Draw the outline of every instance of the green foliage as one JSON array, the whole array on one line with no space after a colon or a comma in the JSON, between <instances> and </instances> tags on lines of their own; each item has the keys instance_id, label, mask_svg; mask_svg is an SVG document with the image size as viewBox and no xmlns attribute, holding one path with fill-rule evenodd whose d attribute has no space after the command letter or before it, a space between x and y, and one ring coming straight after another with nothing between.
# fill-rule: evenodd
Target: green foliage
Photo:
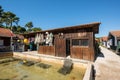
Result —
<instances>
[{"instance_id":1,"label":"green foliage","mask_svg":"<svg viewBox=\"0 0 120 80\"><path fill-rule=\"evenodd\" d=\"M0 6L0 17L1 17L4 10L3 11L2 6Z\"/></svg>"},{"instance_id":2,"label":"green foliage","mask_svg":"<svg viewBox=\"0 0 120 80\"><path fill-rule=\"evenodd\" d=\"M18 25L19 19L15 14L9 11L7 12L3 12L2 19L2 20L6 25L7 26L11 27L11 30L13 25L12 24L14 23Z\"/></svg>"},{"instance_id":3,"label":"green foliage","mask_svg":"<svg viewBox=\"0 0 120 80\"><path fill-rule=\"evenodd\" d=\"M41 31L43 29L39 28L35 27L36 28L32 28L33 33L34 32Z\"/></svg>"},{"instance_id":4,"label":"green foliage","mask_svg":"<svg viewBox=\"0 0 120 80\"><path fill-rule=\"evenodd\" d=\"M3 23L1 19L3 18L1 18L2 16L3 10L1 5L0 7L0 27L3 27L2 23L3 25Z\"/></svg>"},{"instance_id":5,"label":"green foliage","mask_svg":"<svg viewBox=\"0 0 120 80\"><path fill-rule=\"evenodd\" d=\"M19 32L21 33L23 33L27 30L23 27L20 27Z\"/></svg>"},{"instance_id":6,"label":"green foliage","mask_svg":"<svg viewBox=\"0 0 120 80\"><path fill-rule=\"evenodd\" d=\"M32 30L33 24L32 22L29 22L25 24L25 27L27 27L27 31L32 31L31 28Z\"/></svg>"},{"instance_id":7,"label":"green foliage","mask_svg":"<svg viewBox=\"0 0 120 80\"><path fill-rule=\"evenodd\" d=\"M34 31L41 31L41 28L33 28L33 24L32 21L29 22L25 24L25 26L26 28L22 27L19 25L18 24L20 20L20 18L16 16L17 15L9 11L5 12L2 8L2 6L0 6L0 27L2 27L10 29L15 33L19 33L17 34L22 33L27 33L32 31L36 32ZM27 30L25 29L27 28Z\"/></svg>"},{"instance_id":8,"label":"green foliage","mask_svg":"<svg viewBox=\"0 0 120 80\"><path fill-rule=\"evenodd\" d=\"M14 25L12 29L13 32L16 32L17 31L17 27Z\"/></svg>"},{"instance_id":9,"label":"green foliage","mask_svg":"<svg viewBox=\"0 0 120 80\"><path fill-rule=\"evenodd\" d=\"M17 34L22 33L23 33L27 30L23 27L19 26L14 26L13 28L13 32Z\"/></svg>"}]
</instances>

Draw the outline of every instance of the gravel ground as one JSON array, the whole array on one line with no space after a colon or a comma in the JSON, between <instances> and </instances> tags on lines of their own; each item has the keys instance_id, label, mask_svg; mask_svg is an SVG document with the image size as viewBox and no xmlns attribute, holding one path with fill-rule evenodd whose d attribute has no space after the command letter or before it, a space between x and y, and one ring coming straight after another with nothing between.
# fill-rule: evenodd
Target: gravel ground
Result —
<instances>
[{"instance_id":1,"label":"gravel ground","mask_svg":"<svg viewBox=\"0 0 120 80\"><path fill-rule=\"evenodd\" d=\"M94 64L95 74L95 80L120 80L120 56L115 54L115 53L105 48L101 47L100 46L102 54L99 55L99 56L96 60Z\"/></svg>"}]
</instances>

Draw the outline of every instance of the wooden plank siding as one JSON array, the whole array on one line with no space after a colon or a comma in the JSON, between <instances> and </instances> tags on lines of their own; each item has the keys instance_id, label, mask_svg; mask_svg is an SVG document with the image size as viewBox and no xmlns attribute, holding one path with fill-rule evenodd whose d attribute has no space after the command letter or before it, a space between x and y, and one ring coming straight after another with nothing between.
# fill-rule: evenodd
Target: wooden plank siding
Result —
<instances>
[{"instance_id":1,"label":"wooden plank siding","mask_svg":"<svg viewBox=\"0 0 120 80\"><path fill-rule=\"evenodd\" d=\"M71 35L71 43L72 41L72 39L88 39L89 41L89 45L87 47L85 46L86 47L82 46L72 46L72 43L71 45L71 53L70 54L72 58L76 58L80 59L89 60L93 61L94 59L94 46L93 48L94 44L93 46L94 39L93 34L92 32L83 32L81 33L80 31L79 33L75 33ZM69 35L70 37L70 34ZM67 34L67 36L68 36L68 35Z\"/></svg>"},{"instance_id":2,"label":"wooden plank siding","mask_svg":"<svg viewBox=\"0 0 120 80\"><path fill-rule=\"evenodd\" d=\"M94 46L93 48L94 44L93 46L94 39L94 36L92 31L90 30L92 29L87 29L87 32L86 29L82 29L77 31L76 29L75 31L73 30L72 34L71 32L69 33L64 33L63 37L61 38L66 39L70 39L70 56L73 58L75 58L87 60L91 60L91 62L94 58ZM76 46L72 46L72 39L88 39L89 41L89 45L86 47L82 47L78 46L80 47ZM63 56L64 53L64 57L65 56L64 52L65 53L66 46L64 45L61 47L60 48L60 44L65 44L60 42L59 42L55 40L55 43L58 43L58 45L54 44L57 45L55 47L57 52L60 52L59 55L56 53L58 57L59 56L63 55L61 56ZM58 38L59 36L58 35L54 36Z\"/></svg>"},{"instance_id":3,"label":"wooden plank siding","mask_svg":"<svg viewBox=\"0 0 120 80\"><path fill-rule=\"evenodd\" d=\"M89 49L90 47L90 52L89 50L90 54L90 60L93 61L94 61L95 57L95 36L93 32L91 32L90 35L90 41L89 45L90 43Z\"/></svg>"},{"instance_id":4,"label":"wooden plank siding","mask_svg":"<svg viewBox=\"0 0 120 80\"><path fill-rule=\"evenodd\" d=\"M83 48L79 47L77 47L73 46L72 48L71 46L71 56L72 58L76 58L83 59Z\"/></svg>"},{"instance_id":5,"label":"wooden plank siding","mask_svg":"<svg viewBox=\"0 0 120 80\"><path fill-rule=\"evenodd\" d=\"M94 61L95 59L95 51L96 53L95 48L95 35L92 31L91 33L91 41L90 52L91 50L90 54L91 52L90 58L91 56L91 61Z\"/></svg>"},{"instance_id":6,"label":"wooden plank siding","mask_svg":"<svg viewBox=\"0 0 120 80\"><path fill-rule=\"evenodd\" d=\"M90 60L91 59L91 55L89 54L91 54L91 50L88 48L84 48L82 49L83 55L83 59L86 60Z\"/></svg>"},{"instance_id":7,"label":"wooden plank siding","mask_svg":"<svg viewBox=\"0 0 120 80\"><path fill-rule=\"evenodd\" d=\"M38 53L40 54L51 55L55 56L55 47L53 46L39 46Z\"/></svg>"},{"instance_id":8,"label":"wooden plank siding","mask_svg":"<svg viewBox=\"0 0 120 80\"><path fill-rule=\"evenodd\" d=\"M38 49L38 53L42 54L53 55L60 57L66 57L67 50L66 49L66 39L70 39L70 56L73 58L75 58L87 60L92 60L90 61L94 60L94 50L93 52L94 48L93 46L94 42L93 44L94 40L94 37L93 32L90 32L91 28L88 32L83 32L85 31L86 31L84 28L83 30L75 31L72 32L74 33L64 33L64 35L62 36L57 35L59 34L54 34L55 39L54 40L54 50L52 46L52 49L51 46L40 46L39 51ZM77 47L79 46L72 46L72 39L88 39L89 41L89 43L87 47L81 46ZM82 31L82 32L78 32L81 31Z\"/></svg>"},{"instance_id":9,"label":"wooden plank siding","mask_svg":"<svg viewBox=\"0 0 120 80\"><path fill-rule=\"evenodd\" d=\"M26 34L24 34L24 36L35 37L35 34L40 34L40 33L44 35L45 36L46 36L45 32L53 33L53 46L45 46L47 45L41 46L39 47L38 52L39 54L43 54L52 55L60 57L67 57L69 55L73 58L75 58L87 60L94 61L95 57L95 34L99 32L99 27L100 23L93 23L89 24L86 24L73 26L61 28L49 30L42 31L34 33ZM84 43L86 43L88 44L84 44ZM83 41L83 44L81 44L82 43Z\"/></svg>"},{"instance_id":10,"label":"wooden plank siding","mask_svg":"<svg viewBox=\"0 0 120 80\"><path fill-rule=\"evenodd\" d=\"M90 60L90 57L89 48L85 47L80 47L76 46L78 47L73 46L72 48L71 46L71 57L74 58L82 59L86 60Z\"/></svg>"},{"instance_id":11,"label":"wooden plank siding","mask_svg":"<svg viewBox=\"0 0 120 80\"><path fill-rule=\"evenodd\" d=\"M91 34L90 33L92 32L87 32L85 29L85 32L83 28L82 31L82 33L79 29L78 31L76 30L74 31L73 29L73 32L69 33L65 33L64 36L64 38L88 38Z\"/></svg>"},{"instance_id":12,"label":"wooden plank siding","mask_svg":"<svg viewBox=\"0 0 120 80\"><path fill-rule=\"evenodd\" d=\"M59 38L55 39L55 52L56 56L62 57L66 57L66 40L64 39Z\"/></svg>"}]
</instances>

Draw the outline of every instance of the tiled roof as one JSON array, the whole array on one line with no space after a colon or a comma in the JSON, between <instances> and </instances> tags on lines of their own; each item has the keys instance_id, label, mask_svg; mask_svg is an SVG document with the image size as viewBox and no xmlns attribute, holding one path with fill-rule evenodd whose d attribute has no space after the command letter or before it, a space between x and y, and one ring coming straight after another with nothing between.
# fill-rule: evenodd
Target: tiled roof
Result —
<instances>
[{"instance_id":1,"label":"tiled roof","mask_svg":"<svg viewBox=\"0 0 120 80\"><path fill-rule=\"evenodd\" d=\"M109 37L105 36L101 38L103 42L104 41L107 41L109 39L107 38Z\"/></svg>"},{"instance_id":2,"label":"tiled roof","mask_svg":"<svg viewBox=\"0 0 120 80\"><path fill-rule=\"evenodd\" d=\"M11 37L15 36L12 32L11 30L3 28L0 28L0 37L10 37L13 36Z\"/></svg>"},{"instance_id":3,"label":"tiled roof","mask_svg":"<svg viewBox=\"0 0 120 80\"><path fill-rule=\"evenodd\" d=\"M120 30L116 31L110 31L110 32L113 36L120 37Z\"/></svg>"}]
</instances>

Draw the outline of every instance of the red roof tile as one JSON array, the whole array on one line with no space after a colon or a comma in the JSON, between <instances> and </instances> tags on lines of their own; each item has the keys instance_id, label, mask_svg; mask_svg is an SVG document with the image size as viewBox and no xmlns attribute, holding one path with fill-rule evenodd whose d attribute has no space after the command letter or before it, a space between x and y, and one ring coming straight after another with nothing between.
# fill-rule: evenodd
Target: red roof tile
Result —
<instances>
[{"instance_id":1,"label":"red roof tile","mask_svg":"<svg viewBox=\"0 0 120 80\"><path fill-rule=\"evenodd\" d=\"M107 38L109 37L105 36L101 38L103 42L104 41L107 41L109 39Z\"/></svg>"},{"instance_id":2,"label":"red roof tile","mask_svg":"<svg viewBox=\"0 0 120 80\"><path fill-rule=\"evenodd\" d=\"M3 37L10 37L13 36L11 37L15 36L10 29L0 28L0 36Z\"/></svg>"},{"instance_id":3,"label":"red roof tile","mask_svg":"<svg viewBox=\"0 0 120 80\"><path fill-rule=\"evenodd\" d=\"M120 30L116 31L112 31L110 32L113 36L120 37Z\"/></svg>"}]
</instances>

